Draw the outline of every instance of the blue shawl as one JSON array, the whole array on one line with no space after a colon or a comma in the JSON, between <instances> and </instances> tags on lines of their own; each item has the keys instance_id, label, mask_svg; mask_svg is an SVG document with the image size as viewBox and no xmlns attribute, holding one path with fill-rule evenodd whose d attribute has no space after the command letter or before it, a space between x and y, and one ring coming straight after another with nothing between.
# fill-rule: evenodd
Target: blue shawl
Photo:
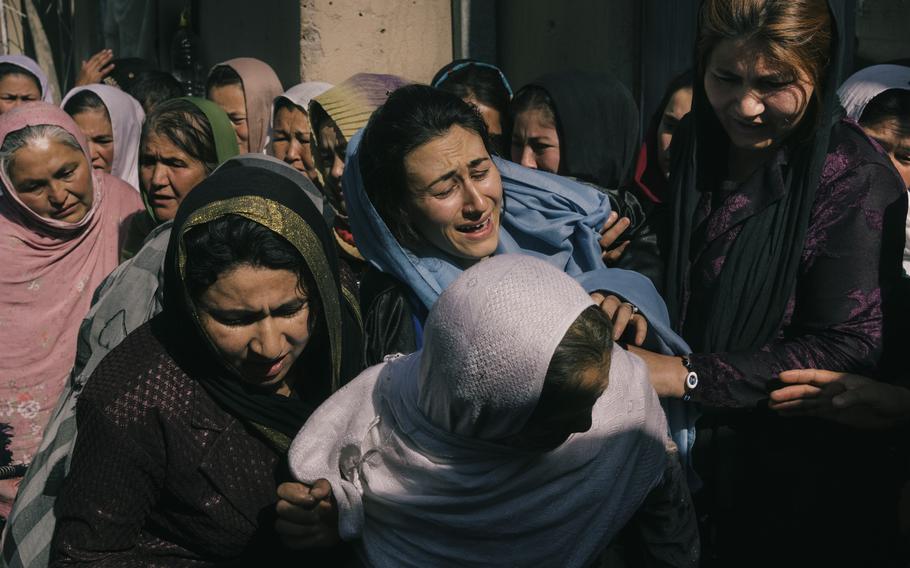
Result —
<instances>
[{"instance_id":1,"label":"blue shawl","mask_svg":"<svg viewBox=\"0 0 910 568\"><path fill-rule=\"evenodd\" d=\"M635 272L605 266L601 254L599 229L603 226L611 210L609 198L592 187L565 177L527 168L493 156L492 160L500 172L504 193L504 205L497 254L525 254L537 257L557 267L576 279L588 293L600 291L618 296L637 306L649 323L649 329L659 340L662 353L687 355L691 351L685 341L671 329L666 305L648 278ZM359 164L359 148L362 130L352 137L347 149L343 185L351 225L358 249L371 265L408 285L416 298L429 311L438 297L463 271L454 259L434 246L415 251L405 248L397 241L368 198L362 180ZM672 435L686 463L694 438L695 408L676 400L663 400Z\"/></svg>"}]
</instances>

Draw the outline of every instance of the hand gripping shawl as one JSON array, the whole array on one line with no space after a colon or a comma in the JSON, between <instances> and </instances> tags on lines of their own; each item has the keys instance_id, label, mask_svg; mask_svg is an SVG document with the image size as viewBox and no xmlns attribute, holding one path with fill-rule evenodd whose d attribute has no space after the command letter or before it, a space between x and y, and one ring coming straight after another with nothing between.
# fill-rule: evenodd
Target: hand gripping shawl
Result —
<instances>
[{"instance_id":1,"label":"hand gripping shawl","mask_svg":"<svg viewBox=\"0 0 910 568\"><path fill-rule=\"evenodd\" d=\"M591 187L564 177L526 168L494 156L493 161L500 172L505 196L499 243L496 254L524 254L542 259L576 279L588 292L603 291L617 295L636 305L646 318L664 353L687 354L690 350L684 341L670 329L668 314L664 302L648 278L636 272L606 267L602 261L598 229L603 226L610 211L609 197ZM361 178L358 153L361 131L349 143L343 182L353 230L363 256L378 269L407 284L416 299L427 309L431 309L439 296L463 271L456 260L436 249L408 250L396 240L369 200ZM694 422L697 416L693 408L676 399L665 401L672 435L686 464L694 439Z\"/></svg>"},{"instance_id":2,"label":"hand gripping shawl","mask_svg":"<svg viewBox=\"0 0 910 568\"><path fill-rule=\"evenodd\" d=\"M625 524L660 477L666 458L666 423L642 360L614 347L608 386L593 408L591 429L574 435L550 452L534 452L509 446L505 439L520 432L537 404L551 357L570 325L592 300L570 276L540 260L522 255L504 255L485 260L464 272L437 300L426 324L424 350L372 367L321 406L296 437L289 454L292 471L303 483L328 478L339 506L339 531L345 540L360 539L356 546L365 564L378 567L511 565L516 566L588 566Z\"/></svg>"},{"instance_id":3,"label":"hand gripping shawl","mask_svg":"<svg viewBox=\"0 0 910 568\"><path fill-rule=\"evenodd\" d=\"M50 545L55 526L54 505L60 486L69 470L71 453L78 433L75 416L75 405L79 394L101 360L131 332L162 311L163 264L173 222L166 222L155 228L137 254L117 267L95 291L91 308L80 327L74 366L61 396L51 415L38 451L20 486L20 490L4 531L3 558L9 567L46 566L49 559ZM248 154L229 159L220 167L229 168L246 165L268 170L298 182L302 176L291 167L278 160L264 155ZM307 181L299 184L320 213L324 209L321 193Z\"/></svg>"}]
</instances>

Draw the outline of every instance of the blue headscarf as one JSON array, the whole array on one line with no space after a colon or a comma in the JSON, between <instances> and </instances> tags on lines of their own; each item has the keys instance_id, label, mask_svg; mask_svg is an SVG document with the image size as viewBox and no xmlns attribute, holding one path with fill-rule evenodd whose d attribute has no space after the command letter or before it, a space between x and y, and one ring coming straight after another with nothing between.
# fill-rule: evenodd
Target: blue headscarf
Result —
<instances>
[{"instance_id":1,"label":"blue headscarf","mask_svg":"<svg viewBox=\"0 0 910 568\"><path fill-rule=\"evenodd\" d=\"M588 293L599 291L616 295L637 306L660 343L660 350L666 354L687 354L691 351L685 341L671 329L666 305L649 279L639 273L605 266L601 254L599 229L603 226L611 210L609 198L592 187L561 176L526 168L493 156L492 160L500 172L505 198L497 254L525 254L537 257L557 267L576 279ZM363 130L352 137L347 148L343 184L352 229L358 249L373 266L408 285L416 299L429 311L438 297L463 271L454 258L431 246L418 250L405 249L393 235L370 201L363 184L359 163L359 147ZM694 441L694 408L674 400L664 402L672 435L684 458Z\"/></svg>"}]
</instances>

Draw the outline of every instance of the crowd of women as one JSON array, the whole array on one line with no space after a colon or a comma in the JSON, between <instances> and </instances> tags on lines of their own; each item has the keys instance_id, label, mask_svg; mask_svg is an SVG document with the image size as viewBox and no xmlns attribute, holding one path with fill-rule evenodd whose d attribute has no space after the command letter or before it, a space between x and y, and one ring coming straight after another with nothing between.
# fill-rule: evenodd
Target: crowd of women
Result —
<instances>
[{"instance_id":1,"label":"crowd of women","mask_svg":"<svg viewBox=\"0 0 910 568\"><path fill-rule=\"evenodd\" d=\"M555 71L514 90L500 68L474 60L454 60L425 84L387 74L359 73L336 85L312 80L285 90L269 64L252 58L230 59L210 69L203 98L183 97L172 77L156 69L114 74L107 50L86 62L77 85L55 107L43 71L27 56L0 56L0 374L2 562L11 567L273 565L359 566L906 566L908 529L900 523L901 490L908 477L905 425L910 419L910 372L900 351L909 333L910 68L907 61L870 66L842 81L844 32L837 4L819 0L703 0L692 69L672 80L643 137L632 91L607 73Z\"/></svg>"}]
</instances>

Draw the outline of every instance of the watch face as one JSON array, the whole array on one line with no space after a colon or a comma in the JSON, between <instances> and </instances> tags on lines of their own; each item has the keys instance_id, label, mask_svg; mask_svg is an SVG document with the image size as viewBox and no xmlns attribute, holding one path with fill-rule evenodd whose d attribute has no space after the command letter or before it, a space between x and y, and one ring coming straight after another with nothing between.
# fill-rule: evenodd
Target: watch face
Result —
<instances>
[{"instance_id":1,"label":"watch face","mask_svg":"<svg viewBox=\"0 0 910 568\"><path fill-rule=\"evenodd\" d=\"M686 381L685 380L686 386L689 390L696 388L698 384L698 377L696 373L691 372L687 374Z\"/></svg>"}]
</instances>

